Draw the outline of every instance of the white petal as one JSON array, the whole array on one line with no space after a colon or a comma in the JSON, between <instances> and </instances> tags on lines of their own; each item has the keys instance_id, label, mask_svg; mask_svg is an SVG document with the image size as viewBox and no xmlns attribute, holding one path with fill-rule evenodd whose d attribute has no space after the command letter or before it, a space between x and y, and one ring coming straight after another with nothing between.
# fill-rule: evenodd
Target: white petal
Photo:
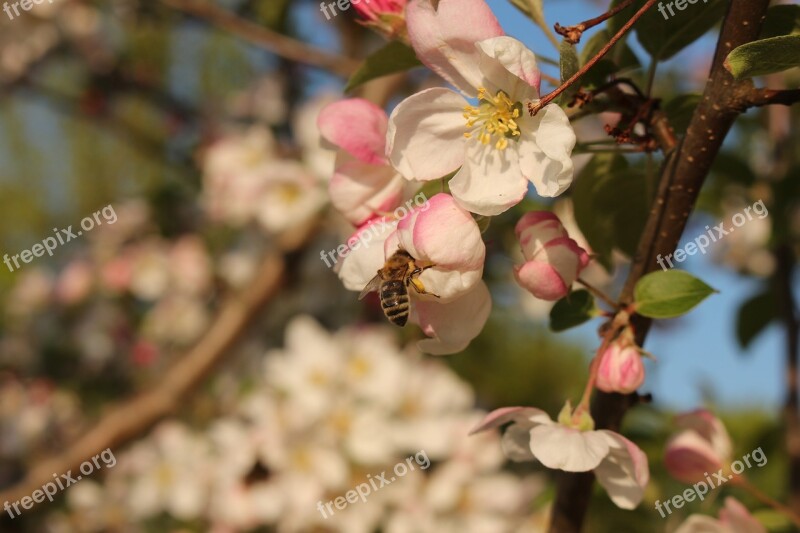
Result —
<instances>
[{"instance_id":1,"label":"white petal","mask_svg":"<svg viewBox=\"0 0 800 533\"><path fill-rule=\"evenodd\" d=\"M536 62L535 55L521 42L511 37L503 36L486 40L475 44L480 53L479 65L484 78L483 86L492 94L496 94L498 90L502 90L510 97L512 101L525 103L532 100L538 100L541 75Z\"/></svg>"},{"instance_id":2,"label":"white petal","mask_svg":"<svg viewBox=\"0 0 800 533\"><path fill-rule=\"evenodd\" d=\"M601 430L595 433L603 434L608 440L610 447L610 452L603 462L594 470L598 481L606 490L611 500L619 507L623 509L633 509L641 502L645 488L649 480L649 473L647 457L634 443L618 434L605 430Z\"/></svg>"},{"instance_id":3,"label":"white petal","mask_svg":"<svg viewBox=\"0 0 800 533\"><path fill-rule=\"evenodd\" d=\"M440 178L452 172L464 163L464 139L463 135L466 130L466 121L463 116L464 109L468 104L466 100L453 91L442 88L432 88L408 97L395 108L390 117L387 138L387 154L393 166L406 178L426 181Z\"/></svg>"},{"instance_id":4,"label":"white petal","mask_svg":"<svg viewBox=\"0 0 800 533\"><path fill-rule=\"evenodd\" d=\"M404 186L407 182L391 167L387 165L373 165L361 162L345 153L340 153L337 159L336 170L329 184L329 192L333 206L338 210L353 224L360 225L380 212L390 212L400 203Z\"/></svg>"},{"instance_id":5,"label":"white petal","mask_svg":"<svg viewBox=\"0 0 800 533\"><path fill-rule=\"evenodd\" d=\"M338 274L346 288L350 290L361 291L385 264L384 242L395 230L397 222L384 219L376 219L361 228L348 240L349 247L341 257L334 253L334 257L338 259Z\"/></svg>"},{"instance_id":6,"label":"white petal","mask_svg":"<svg viewBox=\"0 0 800 533\"><path fill-rule=\"evenodd\" d=\"M516 147L510 145L505 151L499 151L492 144L483 145L476 139L471 139L467 144L467 161L461 169L449 182L452 195L465 209L481 215L492 216L502 213L522 200L527 192L528 183L521 173ZM510 141L511 145L517 141Z\"/></svg>"},{"instance_id":7,"label":"white petal","mask_svg":"<svg viewBox=\"0 0 800 533\"><path fill-rule=\"evenodd\" d=\"M557 424L543 425L533 428L530 433L530 446L536 459L549 468L563 470L569 472L586 472L596 468L609 452L609 443L604 436L592 431L583 432Z\"/></svg>"},{"instance_id":8,"label":"white petal","mask_svg":"<svg viewBox=\"0 0 800 533\"><path fill-rule=\"evenodd\" d=\"M423 340L418 343L419 350L434 355L442 355L460 352L481 332L487 320L491 310L491 296L485 283L479 282L472 290L460 298L448 303L438 303L434 301L428 301L416 300L412 306L410 321L419 324L429 339Z\"/></svg>"}]
</instances>

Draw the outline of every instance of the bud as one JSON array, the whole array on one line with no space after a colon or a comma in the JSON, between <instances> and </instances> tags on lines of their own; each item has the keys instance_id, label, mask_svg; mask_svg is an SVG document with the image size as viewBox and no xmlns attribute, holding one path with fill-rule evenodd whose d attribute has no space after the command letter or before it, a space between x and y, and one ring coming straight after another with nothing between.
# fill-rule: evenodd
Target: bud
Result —
<instances>
[{"instance_id":1,"label":"bud","mask_svg":"<svg viewBox=\"0 0 800 533\"><path fill-rule=\"evenodd\" d=\"M519 284L538 298L551 301L559 300L568 294L579 273L588 265L589 259L587 252L568 236L567 232L556 215L547 211L528 212L520 219L515 230L526 261L523 265L515 267L515 276Z\"/></svg>"},{"instance_id":2,"label":"bud","mask_svg":"<svg viewBox=\"0 0 800 533\"><path fill-rule=\"evenodd\" d=\"M373 28L391 39L400 38L404 40L406 35L405 8L408 0L352 0L352 5L355 9L365 20L364 24Z\"/></svg>"},{"instance_id":3,"label":"bud","mask_svg":"<svg viewBox=\"0 0 800 533\"><path fill-rule=\"evenodd\" d=\"M624 341L618 341L612 343L602 354L598 370L596 385L602 392L629 394L635 391L643 384L645 377L645 371L642 358L635 346Z\"/></svg>"},{"instance_id":4,"label":"bud","mask_svg":"<svg viewBox=\"0 0 800 533\"><path fill-rule=\"evenodd\" d=\"M703 480L708 473L715 472L726 467L730 462L732 451L732 445L728 434L723 424L707 410L699 410L676 417L676 424L682 429L668 441L665 449L664 462L666 468L670 475L682 482L691 484Z\"/></svg>"}]
</instances>

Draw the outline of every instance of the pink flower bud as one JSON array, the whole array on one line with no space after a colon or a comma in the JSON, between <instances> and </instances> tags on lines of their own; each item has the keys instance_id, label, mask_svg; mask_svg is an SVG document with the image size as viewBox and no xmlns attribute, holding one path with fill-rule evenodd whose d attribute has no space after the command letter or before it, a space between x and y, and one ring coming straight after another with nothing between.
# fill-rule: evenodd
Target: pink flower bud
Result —
<instances>
[{"instance_id":1,"label":"pink flower bud","mask_svg":"<svg viewBox=\"0 0 800 533\"><path fill-rule=\"evenodd\" d=\"M559 300L568 294L579 273L589 264L589 257L586 251L570 238L557 216L549 211L528 212L517 224L516 230L526 262L522 265L515 267L515 276L519 284L538 298L551 301Z\"/></svg>"},{"instance_id":2,"label":"pink flower bud","mask_svg":"<svg viewBox=\"0 0 800 533\"><path fill-rule=\"evenodd\" d=\"M603 354L599 365L596 385L599 390L610 393L615 392L625 394L629 394L635 391L643 384L645 377L645 371L642 358L634 346L630 345L623 345L619 342L613 342Z\"/></svg>"},{"instance_id":3,"label":"pink flower bud","mask_svg":"<svg viewBox=\"0 0 800 533\"><path fill-rule=\"evenodd\" d=\"M720 420L715 417L707 410L699 410L676 417L676 424L682 429L668 441L665 450L664 463L667 470L677 480L690 484L703 480L708 473L715 472L729 464L732 451L732 446L728 434Z\"/></svg>"},{"instance_id":4,"label":"pink flower bud","mask_svg":"<svg viewBox=\"0 0 800 533\"><path fill-rule=\"evenodd\" d=\"M405 9L407 0L361 0L359 1L353 1L352 4L356 11L365 18L372 21L378 21L382 15L402 15Z\"/></svg>"}]
</instances>

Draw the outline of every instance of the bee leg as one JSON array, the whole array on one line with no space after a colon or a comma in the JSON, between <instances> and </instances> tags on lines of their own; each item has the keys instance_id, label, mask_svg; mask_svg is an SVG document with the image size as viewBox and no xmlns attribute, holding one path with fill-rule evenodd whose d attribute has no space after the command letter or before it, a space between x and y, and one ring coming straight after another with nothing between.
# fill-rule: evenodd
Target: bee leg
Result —
<instances>
[{"instance_id":1,"label":"bee leg","mask_svg":"<svg viewBox=\"0 0 800 533\"><path fill-rule=\"evenodd\" d=\"M414 288L417 293L422 294L427 294L435 297L440 299L440 296L426 291L422 281L415 277L409 277L408 283Z\"/></svg>"}]
</instances>

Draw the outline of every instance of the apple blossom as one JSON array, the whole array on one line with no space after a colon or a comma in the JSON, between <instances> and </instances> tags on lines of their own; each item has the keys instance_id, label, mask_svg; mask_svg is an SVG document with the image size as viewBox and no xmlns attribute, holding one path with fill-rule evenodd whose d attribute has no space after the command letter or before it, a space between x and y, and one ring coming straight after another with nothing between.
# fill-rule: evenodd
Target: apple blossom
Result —
<instances>
[{"instance_id":1,"label":"apple blossom","mask_svg":"<svg viewBox=\"0 0 800 533\"><path fill-rule=\"evenodd\" d=\"M674 533L767 533L766 528L750 514L748 510L736 499L729 497L725 499L725 506L719 513L719 521L704 515L693 514L676 529Z\"/></svg>"},{"instance_id":2,"label":"apple blossom","mask_svg":"<svg viewBox=\"0 0 800 533\"><path fill-rule=\"evenodd\" d=\"M713 472L728 467L732 453L732 445L728 434L722 422L704 408L675 417L675 423L681 430L668 441L665 448L664 463L667 470L673 477L685 483L694 483L705 478L706 473Z\"/></svg>"},{"instance_id":3,"label":"apple blossom","mask_svg":"<svg viewBox=\"0 0 800 533\"><path fill-rule=\"evenodd\" d=\"M324 138L341 149L337 155L335 172L329 184L329 192L333 206L355 225L360 225L379 214L393 210L401 201L405 182L398 172L389 165L385 155L386 135L388 120L386 112L367 100L354 98L333 103L323 109L318 118L318 125Z\"/></svg>"},{"instance_id":4,"label":"apple blossom","mask_svg":"<svg viewBox=\"0 0 800 533\"><path fill-rule=\"evenodd\" d=\"M419 347L425 352L435 354L454 353L463 350L482 329L491 310L491 298L488 290L481 280L485 251L479 228L469 213L459 206L450 195L438 194L429 200L425 208L414 208L400 221L375 220L359 229L347 242L361 241L362 245L353 248L340 263L338 273L347 289L361 291L397 250L406 250L419 265L430 266L417 277L428 294L421 294L412 288L408 291L411 298L410 321L419 325L430 339L421 341ZM371 241L360 238L364 232L369 232Z\"/></svg>"},{"instance_id":5,"label":"apple blossom","mask_svg":"<svg viewBox=\"0 0 800 533\"><path fill-rule=\"evenodd\" d=\"M642 357L634 344L624 339L618 339L611 343L601 356L598 368L596 386L603 392L629 394L637 390L643 383L645 379L645 371Z\"/></svg>"},{"instance_id":6,"label":"apple blossom","mask_svg":"<svg viewBox=\"0 0 800 533\"><path fill-rule=\"evenodd\" d=\"M573 178L573 165L570 157L576 138L565 113L555 104L548 105L532 118L525 110L525 103L538 101L541 75L534 54L517 40L506 36L484 0L441 0L436 10L430 0L420 0L409 5L407 11L409 37L419 59L463 94L444 88L428 89L407 98L396 107L389 120L387 155L392 163L406 179L434 180L458 170L450 182L450 190L456 200L469 211L484 215L497 215L521 201L532 181L540 196L558 196L567 189ZM474 106L467 98L478 99Z\"/></svg>"},{"instance_id":7,"label":"apple blossom","mask_svg":"<svg viewBox=\"0 0 800 533\"><path fill-rule=\"evenodd\" d=\"M506 454L511 460L519 462L537 460L547 467L568 472L583 472L594 471L598 481L606 490L613 502L620 508L633 510L640 502L649 479L648 457L633 442L610 430L594 430L594 423L586 414L576 423L573 419L571 406L567 403L555 423L543 410L529 407L510 407L498 409L490 413L470 434L474 434L510 423L502 438L503 448Z\"/></svg>"},{"instance_id":8,"label":"apple blossom","mask_svg":"<svg viewBox=\"0 0 800 533\"><path fill-rule=\"evenodd\" d=\"M522 265L515 267L515 277L520 285L538 298L550 301L558 300L566 296L580 273L589 263L589 257L586 251L570 238L558 218L552 213L544 211L536 211L525 214L517 224L515 230L526 262Z\"/></svg>"},{"instance_id":9,"label":"apple blossom","mask_svg":"<svg viewBox=\"0 0 800 533\"><path fill-rule=\"evenodd\" d=\"M378 20L381 15L402 15L408 0L360 0L352 3L354 9L367 19L372 20Z\"/></svg>"}]
</instances>

